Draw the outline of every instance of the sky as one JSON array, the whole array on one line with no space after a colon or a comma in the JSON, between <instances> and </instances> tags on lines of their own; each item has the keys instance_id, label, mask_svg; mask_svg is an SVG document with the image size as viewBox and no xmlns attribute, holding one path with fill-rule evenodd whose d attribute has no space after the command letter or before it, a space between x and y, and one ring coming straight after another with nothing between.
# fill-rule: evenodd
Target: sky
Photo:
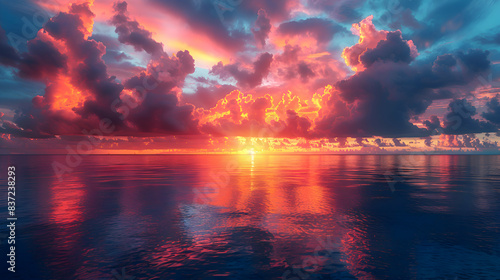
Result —
<instances>
[{"instance_id":1,"label":"sky","mask_svg":"<svg viewBox=\"0 0 500 280\"><path fill-rule=\"evenodd\" d=\"M166 0L126 1L0 0L0 153L57 153L78 154L101 153L275 153L286 152L331 153L500 153L500 95L500 2L488 0L471 1L387 0Z\"/></svg>"}]
</instances>

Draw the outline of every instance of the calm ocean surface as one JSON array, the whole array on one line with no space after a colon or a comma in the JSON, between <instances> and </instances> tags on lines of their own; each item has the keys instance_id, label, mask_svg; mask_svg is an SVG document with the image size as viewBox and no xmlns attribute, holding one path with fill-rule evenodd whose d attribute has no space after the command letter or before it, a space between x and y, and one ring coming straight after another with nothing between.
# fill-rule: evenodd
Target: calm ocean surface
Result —
<instances>
[{"instance_id":1,"label":"calm ocean surface","mask_svg":"<svg viewBox=\"0 0 500 280\"><path fill-rule=\"evenodd\" d=\"M0 156L1 200L1 264L0 279L227 279L500 279L500 156L290 155L183 155L147 156L86 156L81 163L58 179L52 167L53 162L65 163L65 156L21 156ZM7 168L10 164L16 166L16 273L7 272L7 230Z\"/></svg>"}]
</instances>

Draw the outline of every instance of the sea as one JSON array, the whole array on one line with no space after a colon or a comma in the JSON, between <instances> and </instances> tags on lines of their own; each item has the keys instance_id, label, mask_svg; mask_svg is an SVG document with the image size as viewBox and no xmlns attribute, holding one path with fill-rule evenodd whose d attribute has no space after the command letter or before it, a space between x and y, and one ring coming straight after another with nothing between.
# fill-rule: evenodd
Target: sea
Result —
<instances>
[{"instance_id":1,"label":"sea","mask_svg":"<svg viewBox=\"0 0 500 280\"><path fill-rule=\"evenodd\" d=\"M63 155L0 155L0 241L0 279L97 279L283 279L294 280L329 279L500 279L500 155L270 155L257 154L253 155L87 155L76 159Z\"/></svg>"}]
</instances>

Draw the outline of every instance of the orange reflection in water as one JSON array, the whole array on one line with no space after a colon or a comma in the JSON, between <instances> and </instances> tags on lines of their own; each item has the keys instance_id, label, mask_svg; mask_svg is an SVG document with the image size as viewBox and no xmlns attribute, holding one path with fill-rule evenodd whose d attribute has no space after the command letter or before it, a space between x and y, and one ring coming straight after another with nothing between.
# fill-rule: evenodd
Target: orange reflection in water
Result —
<instances>
[{"instance_id":1,"label":"orange reflection in water","mask_svg":"<svg viewBox=\"0 0 500 280\"><path fill-rule=\"evenodd\" d=\"M386 156L288 156L270 155L198 156L177 156L89 156L84 163L59 181L54 177L46 194L50 197L49 224L50 247L51 265L58 268L68 266L70 274L77 270L79 280L101 275L102 263L115 267L115 262L130 258L129 266L148 275L143 279L172 279L179 275L203 274L207 278L214 276L228 276L232 279L242 279L258 270L266 273L267 279L278 279L289 270L288 279L301 278L289 267L298 266L308 279L314 279L312 273L324 273L330 263L343 274L330 279L351 279L340 277L347 274L358 279L402 279L405 274L411 279L418 278L411 270L420 253L414 249L429 236L455 241L456 228L464 229L465 233L478 238L473 245L494 246L495 229L491 226L497 219L494 181L484 167L498 167L498 157L470 157L442 156L430 158L424 155L412 157ZM392 192L384 175L387 170L401 175L403 181L397 184ZM483 168L465 178L459 177L474 171L476 162ZM202 190L203 197L195 200L195 190ZM211 184L210 193L203 193L206 184ZM465 211L473 211L469 220ZM485 221L476 219L481 214Z\"/></svg>"},{"instance_id":2,"label":"orange reflection in water","mask_svg":"<svg viewBox=\"0 0 500 280\"><path fill-rule=\"evenodd\" d=\"M57 230L54 235L54 240L57 245L59 250L63 250L69 254L78 241L79 230L78 227L83 220L82 201L86 194L85 188L85 184L81 182L79 178L74 173L69 173L61 182L55 177L50 187L51 197L51 211L49 215L50 221L57 225Z\"/></svg>"},{"instance_id":3,"label":"orange reflection in water","mask_svg":"<svg viewBox=\"0 0 500 280\"><path fill-rule=\"evenodd\" d=\"M275 167L280 165L279 161L290 159L279 156L269 155L242 155L235 156L238 170L230 172L222 168L227 160L227 157L220 157L221 163L214 162L213 167L203 171L199 178L204 178L210 186L214 187L213 192L207 194L208 198L204 204L220 207L227 207L232 211L260 211L263 215L278 214L324 214L332 211L332 203L327 203L325 191L319 180L319 174L315 173L318 162L303 161L298 158L293 160L293 171L285 171Z\"/></svg>"},{"instance_id":4,"label":"orange reflection in water","mask_svg":"<svg viewBox=\"0 0 500 280\"><path fill-rule=\"evenodd\" d=\"M51 188L51 192L52 196L51 200L52 204L52 211L50 216L50 220L57 224L63 226L80 221L82 216L82 208L81 204L83 196L85 195L84 184L76 181L75 182L67 181L60 182L56 179Z\"/></svg>"}]
</instances>

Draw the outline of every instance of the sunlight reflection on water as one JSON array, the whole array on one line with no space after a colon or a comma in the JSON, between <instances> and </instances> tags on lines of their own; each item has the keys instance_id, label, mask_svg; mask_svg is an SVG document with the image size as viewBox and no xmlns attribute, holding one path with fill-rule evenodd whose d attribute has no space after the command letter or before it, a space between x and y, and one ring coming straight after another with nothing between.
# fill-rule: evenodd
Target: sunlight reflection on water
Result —
<instances>
[{"instance_id":1,"label":"sunlight reflection on water","mask_svg":"<svg viewBox=\"0 0 500 280\"><path fill-rule=\"evenodd\" d=\"M123 268L137 279L210 279L224 276L233 279L448 279L500 278L500 228L500 156L412 156L410 161L403 156L317 155L177 155L163 156L89 156L60 182L54 175L51 164L55 160L65 161L63 156L3 156L1 167L5 171L8 163L15 164L18 171L18 244L19 279L111 279L113 269L119 271ZM392 191L387 180L387 171L399 178ZM6 201L2 199L0 207L6 207Z\"/></svg>"}]
</instances>

